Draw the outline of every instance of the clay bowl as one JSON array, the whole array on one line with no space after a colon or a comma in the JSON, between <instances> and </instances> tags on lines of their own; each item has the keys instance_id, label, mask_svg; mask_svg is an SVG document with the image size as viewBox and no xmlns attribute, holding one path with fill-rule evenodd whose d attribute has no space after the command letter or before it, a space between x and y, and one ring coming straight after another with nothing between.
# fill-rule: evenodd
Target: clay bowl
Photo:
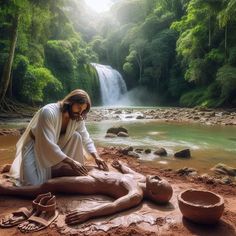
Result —
<instances>
[{"instance_id":1,"label":"clay bowl","mask_svg":"<svg viewBox=\"0 0 236 236\"><path fill-rule=\"evenodd\" d=\"M208 224L213 224L217 222L219 220L223 213L224 209L224 199L220 196L212 192L192 189L189 189L182 192L178 195L178 202L180 210L184 217L192 221L197 223Z\"/></svg>"}]
</instances>

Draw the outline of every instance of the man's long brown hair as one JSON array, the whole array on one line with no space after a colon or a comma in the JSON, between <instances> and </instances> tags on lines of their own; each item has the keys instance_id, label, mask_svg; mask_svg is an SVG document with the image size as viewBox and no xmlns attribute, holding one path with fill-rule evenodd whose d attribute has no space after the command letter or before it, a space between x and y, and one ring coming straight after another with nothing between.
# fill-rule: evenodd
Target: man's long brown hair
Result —
<instances>
[{"instance_id":1,"label":"man's long brown hair","mask_svg":"<svg viewBox=\"0 0 236 236\"><path fill-rule=\"evenodd\" d=\"M91 101L89 96L88 93L83 90L79 89L76 89L69 93L65 98L60 101L59 100L60 106L60 108L62 112L66 112L67 110L69 113L69 109L71 109L72 105L76 103L77 104L87 104L87 106L86 108L81 115L83 119L85 119L87 118L87 114L89 111L91 107Z\"/></svg>"}]
</instances>

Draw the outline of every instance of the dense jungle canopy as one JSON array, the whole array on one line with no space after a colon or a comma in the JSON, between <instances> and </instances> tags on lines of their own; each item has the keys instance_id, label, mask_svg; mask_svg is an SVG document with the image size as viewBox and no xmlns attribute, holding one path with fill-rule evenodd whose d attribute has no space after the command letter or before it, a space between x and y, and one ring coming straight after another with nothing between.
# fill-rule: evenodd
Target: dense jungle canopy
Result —
<instances>
[{"instance_id":1,"label":"dense jungle canopy","mask_svg":"<svg viewBox=\"0 0 236 236\"><path fill-rule=\"evenodd\" d=\"M45 103L58 100L73 89L78 87L87 90L91 96L94 104L99 104L99 86L96 71L89 63L94 62L110 65L122 74L129 90L138 86L143 86L149 91L158 95L160 104L168 104L184 106L223 107L236 107L236 0L116 0L108 13L98 14L88 8L84 0L0 0L0 106L2 111L13 108L13 101L17 101L32 105Z\"/></svg>"}]
</instances>

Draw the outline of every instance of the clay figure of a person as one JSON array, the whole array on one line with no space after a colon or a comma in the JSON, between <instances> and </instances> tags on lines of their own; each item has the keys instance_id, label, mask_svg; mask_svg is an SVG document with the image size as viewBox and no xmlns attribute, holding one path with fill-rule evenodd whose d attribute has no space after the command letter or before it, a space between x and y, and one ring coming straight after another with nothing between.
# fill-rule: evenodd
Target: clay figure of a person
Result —
<instances>
[{"instance_id":1,"label":"clay figure of a person","mask_svg":"<svg viewBox=\"0 0 236 236\"><path fill-rule=\"evenodd\" d=\"M160 204L167 203L171 198L173 191L171 186L167 181L156 176L145 176L134 171L119 161L113 161L112 166L120 172L104 171L99 170L96 168L91 168L86 176L61 177L49 179L48 181L40 185L29 186L5 187L0 185L0 195L6 195L23 196L34 197L38 195L49 191L54 193L87 194L91 195L96 194L103 194L115 198L113 202L100 205L91 209L81 209L75 210L66 215L65 222L70 225L78 224L86 221L91 218L110 215L130 208L136 206L145 198ZM27 228L27 223L25 227Z\"/></svg>"},{"instance_id":2,"label":"clay figure of a person","mask_svg":"<svg viewBox=\"0 0 236 236\"><path fill-rule=\"evenodd\" d=\"M85 125L85 120L91 106L90 96L84 90L76 89L70 93L62 100L56 103L49 104L43 107L35 114L16 146L16 156L10 170L10 175L21 180L20 181L20 185L38 185L43 183L54 176L73 175L87 175L88 172L84 166L84 149L93 156L99 168L106 170L108 169L106 163L97 153L94 143L90 137ZM67 172L65 174L63 170L66 165Z\"/></svg>"}]
</instances>

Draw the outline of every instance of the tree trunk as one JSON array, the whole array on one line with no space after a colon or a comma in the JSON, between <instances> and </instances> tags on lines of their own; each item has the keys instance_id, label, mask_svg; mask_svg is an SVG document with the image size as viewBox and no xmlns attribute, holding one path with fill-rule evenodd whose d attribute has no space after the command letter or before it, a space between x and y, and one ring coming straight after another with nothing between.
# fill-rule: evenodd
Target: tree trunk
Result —
<instances>
[{"instance_id":1,"label":"tree trunk","mask_svg":"<svg viewBox=\"0 0 236 236\"><path fill-rule=\"evenodd\" d=\"M209 35L209 39L208 44L209 50L211 47L211 42L212 40L211 37L212 39L211 34L211 15L209 18L209 33L208 31Z\"/></svg>"},{"instance_id":2,"label":"tree trunk","mask_svg":"<svg viewBox=\"0 0 236 236\"><path fill-rule=\"evenodd\" d=\"M12 87L13 81L12 82L13 78L13 73L11 73L10 78L10 79L7 91L7 95L9 98L12 97L13 93L12 91Z\"/></svg>"},{"instance_id":3,"label":"tree trunk","mask_svg":"<svg viewBox=\"0 0 236 236\"><path fill-rule=\"evenodd\" d=\"M228 33L227 35L228 31L227 33L228 29L226 28L228 28L226 23L225 28L225 40L224 44L225 50L225 60L227 63L228 57L227 44L227 39Z\"/></svg>"},{"instance_id":4,"label":"tree trunk","mask_svg":"<svg viewBox=\"0 0 236 236\"><path fill-rule=\"evenodd\" d=\"M10 80L11 72L14 56L17 39L17 33L18 27L19 15L16 15L13 20L12 30L12 34L10 48L8 58L4 66L3 72L1 80L0 93L0 105L4 98L5 98L6 94L9 84Z\"/></svg>"},{"instance_id":5,"label":"tree trunk","mask_svg":"<svg viewBox=\"0 0 236 236\"><path fill-rule=\"evenodd\" d=\"M141 82L142 78L142 58L140 54L138 52L136 58L139 68L139 82Z\"/></svg>"}]
</instances>

